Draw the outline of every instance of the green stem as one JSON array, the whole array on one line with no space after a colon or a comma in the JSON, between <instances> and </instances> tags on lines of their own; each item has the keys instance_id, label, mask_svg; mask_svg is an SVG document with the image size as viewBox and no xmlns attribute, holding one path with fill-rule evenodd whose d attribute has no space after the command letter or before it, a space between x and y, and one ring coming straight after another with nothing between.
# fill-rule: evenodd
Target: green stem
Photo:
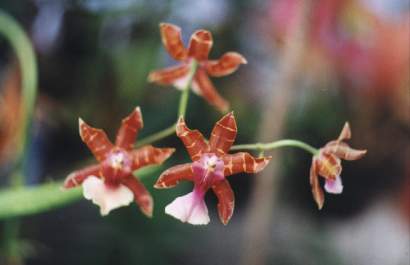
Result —
<instances>
[{"instance_id":1,"label":"green stem","mask_svg":"<svg viewBox=\"0 0 410 265\"><path fill-rule=\"evenodd\" d=\"M21 106L22 114L22 121L21 128L19 132L19 145L17 148L16 157L19 161L18 165L15 171L12 175L11 184L14 187L19 187L24 185L24 176L23 172L25 167L25 152L29 143L29 138L31 125L37 93L37 64L33 48L29 39L22 28L14 18L0 10L0 35L3 35L13 49L19 61L22 80L22 102ZM3 242L7 258L11 262L19 263L21 259L18 242L19 230L19 219L11 219L4 223L4 234L6 235Z\"/></svg>"},{"instance_id":2,"label":"green stem","mask_svg":"<svg viewBox=\"0 0 410 265\"><path fill-rule=\"evenodd\" d=\"M193 60L191 64L190 73L189 71L188 79L186 85L183 89L179 104L178 114L178 118L182 116L185 116L186 111L188 102L189 94L193 80L194 77L197 69L198 64L196 60Z\"/></svg>"},{"instance_id":3,"label":"green stem","mask_svg":"<svg viewBox=\"0 0 410 265\"><path fill-rule=\"evenodd\" d=\"M190 89L193 81L194 76L196 72L198 65L197 61L193 60L191 64L191 66L186 85L185 86L182 91L179 103L178 114L178 118L185 115L187 107ZM158 141L171 135L175 132L175 128L176 124L174 124L169 127L153 134L146 137L142 139L137 142L136 147L138 147L152 143Z\"/></svg>"},{"instance_id":4,"label":"green stem","mask_svg":"<svg viewBox=\"0 0 410 265\"><path fill-rule=\"evenodd\" d=\"M241 150L245 149L250 150L256 150L261 151L270 150L282 147L296 147L304 150L311 153L311 154L316 155L318 154L319 150L315 148L308 144L298 140L289 139L286 139L282 140L276 141L269 143L262 143L248 144L236 145L232 146L230 150Z\"/></svg>"}]
</instances>

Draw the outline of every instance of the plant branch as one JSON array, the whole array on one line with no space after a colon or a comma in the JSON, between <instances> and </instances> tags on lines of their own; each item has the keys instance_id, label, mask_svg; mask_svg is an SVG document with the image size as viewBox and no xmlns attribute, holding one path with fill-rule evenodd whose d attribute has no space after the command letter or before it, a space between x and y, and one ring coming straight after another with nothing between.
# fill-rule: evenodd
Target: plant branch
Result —
<instances>
[{"instance_id":1,"label":"plant branch","mask_svg":"<svg viewBox=\"0 0 410 265\"><path fill-rule=\"evenodd\" d=\"M263 151L270 150L282 147L296 147L304 150L314 155L318 154L319 150L315 148L308 144L298 140L290 139L282 139L284 140L280 140L268 143L261 143L249 144L235 145L231 147L231 150L243 150L241 149L254 150Z\"/></svg>"}]
</instances>

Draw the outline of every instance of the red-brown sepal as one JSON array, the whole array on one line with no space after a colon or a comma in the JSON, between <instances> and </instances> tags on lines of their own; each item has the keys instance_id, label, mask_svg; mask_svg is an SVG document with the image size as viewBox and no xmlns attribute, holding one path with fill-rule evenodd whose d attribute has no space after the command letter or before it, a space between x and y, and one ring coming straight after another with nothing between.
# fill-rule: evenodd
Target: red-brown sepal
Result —
<instances>
[{"instance_id":1,"label":"red-brown sepal","mask_svg":"<svg viewBox=\"0 0 410 265\"><path fill-rule=\"evenodd\" d=\"M181 139L188 152L190 156L193 161L198 160L202 154L210 152L209 146L202 134L197 130L191 130L187 127L183 117L180 117L176 126L176 132L177 136Z\"/></svg>"},{"instance_id":2,"label":"red-brown sepal","mask_svg":"<svg viewBox=\"0 0 410 265\"><path fill-rule=\"evenodd\" d=\"M175 60L180 60L178 61L185 60L187 57L187 50L184 45L182 40L180 27L177 26L169 23L160 23L160 27L161 39L165 48L168 52Z\"/></svg>"},{"instance_id":3,"label":"red-brown sepal","mask_svg":"<svg viewBox=\"0 0 410 265\"><path fill-rule=\"evenodd\" d=\"M175 152L175 148L157 148L150 145L149 145L142 147L132 152L133 162L133 170L149 165L157 165L161 164L167 159Z\"/></svg>"},{"instance_id":4,"label":"red-brown sepal","mask_svg":"<svg viewBox=\"0 0 410 265\"><path fill-rule=\"evenodd\" d=\"M208 59L209 53L211 49L213 44L213 40L212 35L209 31L205 30L198 30L194 32L194 33L191 37L189 44L188 51L188 56L194 58L200 62Z\"/></svg>"},{"instance_id":5,"label":"red-brown sepal","mask_svg":"<svg viewBox=\"0 0 410 265\"><path fill-rule=\"evenodd\" d=\"M90 176L93 176L100 177L100 166L98 163L97 165L93 165L89 166L77 171L75 171L68 175L65 180L63 186L64 189L69 189L81 185L86 178Z\"/></svg>"},{"instance_id":6,"label":"red-brown sepal","mask_svg":"<svg viewBox=\"0 0 410 265\"><path fill-rule=\"evenodd\" d=\"M237 153L224 155L222 158L224 162L224 173L225 177L235 174L240 173L257 173L264 169L267 165L272 157L271 156L265 157L256 158L246 152L239 152Z\"/></svg>"},{"instance_id":7,"label":"red-brown sepal","mask_svg":"<svg viewBox=\"0 0 410 265\"><path fill-rule=\"evenodd\" d=\"M235 204L235 200L233 191L228 181L227 180L223 180L212 186L212 188L218 200L218 205L217 205L219 217L221 221L224 225L227 225L233 214Z\"/></svg>"},{"instance_id":8,"label":"red-brown sepal","mask_svg":"<svg viewBox=\"0 0 410 265\"><path fill-rule=\"evenodd\" d=\"M193 173L191 165L191 163L187 163L185 164L177 165L170 168L163 172L158 179L154 186L155 188L160 189L169 188L173 187L179 183L179 181L184 180L191 180L192 182Z\"/></svg>"},{"instance_id":9,"label":"red-brown sepal","mask_svg":"<svg viewBox=\"0 0 410 265\"><path fill-rule=\"evenodd\" d=\"M137 204L140 208L143 213L148 217L152 217L153 209L153 200L150 194L143 184L137 179L135 177L131 176L122 180L122 183L130 189L134 195L134 199Z\"/></svg>"},{"instance_id":10,"label":"red-brown sepal","mask_svg":"<svg viewBox=\"0 0 410 265\"><path fill-rule=\"evenodd\" d=\"M133 148L135 140L136 140L139 130L143 128L143 122L140 107L136 107L133 111L132 113L122 120L122 123L120 128L117 134L116 139L115 146L123 148L127 150L131 150Z\"/></svg>"},{"instance_id":11,"label":"red-brown sepal","mask_svg":"<svg viewBox=\"0 0 410 265\"><path fill-rule=\"evenodd\" d=\"M310 170L310 183L312 191L313 197L320 211L324 204L324 193L321 187L320 186L318 172L317 163L316 158L313 158Z\"/></svg>"},{"instance_id":12,"label":"red-brown sepal","mask_svg":"<svg viewBox=\"0 0 410 265\"><path fill-rule=\"evenodd\" d=\"M247 62L245 58L240 54L236 52L227 52L218 60L211 60L207 61L205 67L207 72L210 76L219 77L225 76L230 74L234 72L238 69L241 64L246 64Z\"/></svg>"},{"instance_id":13,"label":"red-brown sepal","mask_svg":"<svg viewBox=\"0 0 410 265\"><path fill-rule=\"evenodd\" d=\"M227 153L234 142L237 134L237 127L235 119L233 112L230 112L218 121L215 125L212 131L209 143L211 152L216 153L219 157Z\"/></svg>"},{"instance_id":14,"label":"red-brown sepal","mask_svg":"<svg viewBox=\"0 0 410 265\"><path fill-rule=\"evenodd\" d=\"M80 136L84 143L86 143L91 152L92 152L98 161L103 161L108 153L113 149L113 145L108 138L106 134L103 130L94 128L86 124L80 117L79 122L79 130Z\"/></svg>"}]
</instances>

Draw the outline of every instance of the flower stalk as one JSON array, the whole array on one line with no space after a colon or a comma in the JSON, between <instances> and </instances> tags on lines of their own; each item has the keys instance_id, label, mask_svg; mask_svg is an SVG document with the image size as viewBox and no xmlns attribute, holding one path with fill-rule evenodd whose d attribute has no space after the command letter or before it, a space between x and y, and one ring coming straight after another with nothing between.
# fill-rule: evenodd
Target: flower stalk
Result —
<instances>
[{"instance_id":1,"label":"flower stalk","mask_svg":"<svg viewBox=\"0 0 410 265\"><path fill-rule=\"evenodd\" d=\"M257 150L260 152L271 150L278 148L285 147L294 147L302 149L312 154L313 155L317 155L319 152L319 150L315 148L308 144L298 140L290 139L282 139L284 140L280 140L268 143L261 143L249 144L235 145L231 147L231 150Z\"/></svg>"}]
</instances>

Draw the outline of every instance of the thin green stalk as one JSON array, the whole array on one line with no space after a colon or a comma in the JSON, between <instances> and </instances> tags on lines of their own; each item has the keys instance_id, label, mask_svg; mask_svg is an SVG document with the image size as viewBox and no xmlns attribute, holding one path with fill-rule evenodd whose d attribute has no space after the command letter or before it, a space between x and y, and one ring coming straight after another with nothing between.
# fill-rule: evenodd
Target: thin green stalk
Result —
<instances>
[{"instance_id":1,"label":"thin green stalk","mask_svg":"<svg viewBox=\"0 0 410 265\"><path fill-rule=\"evenodd\" d=\"M269 143L261 143L249 144L235 145L231 147L231 150L243 150L245 149L250 150L254 150L263 151L270 150L282 147L296 147L304 150L311 153L311 154L316 155L318 154L319 150L315 148L308 144L298 140L289 139L286 139L282 140L276 141Z\"/></svg>"},{"instance_id":2,"label":"thin green stalk","mask_svg":"<svg viewBox=\"0 0 410 265\"><path fill-rule=\"evenodd\" d=\"M198 64L196 60L193 60L191 64L190 73L189 71L188 79L186 85L183 89L179 104L178 114L178 118L182 116L185 116L186 111L188 102L189 94L193 80L194 77L197 69Z\"/></svg>"}]
</instances>

